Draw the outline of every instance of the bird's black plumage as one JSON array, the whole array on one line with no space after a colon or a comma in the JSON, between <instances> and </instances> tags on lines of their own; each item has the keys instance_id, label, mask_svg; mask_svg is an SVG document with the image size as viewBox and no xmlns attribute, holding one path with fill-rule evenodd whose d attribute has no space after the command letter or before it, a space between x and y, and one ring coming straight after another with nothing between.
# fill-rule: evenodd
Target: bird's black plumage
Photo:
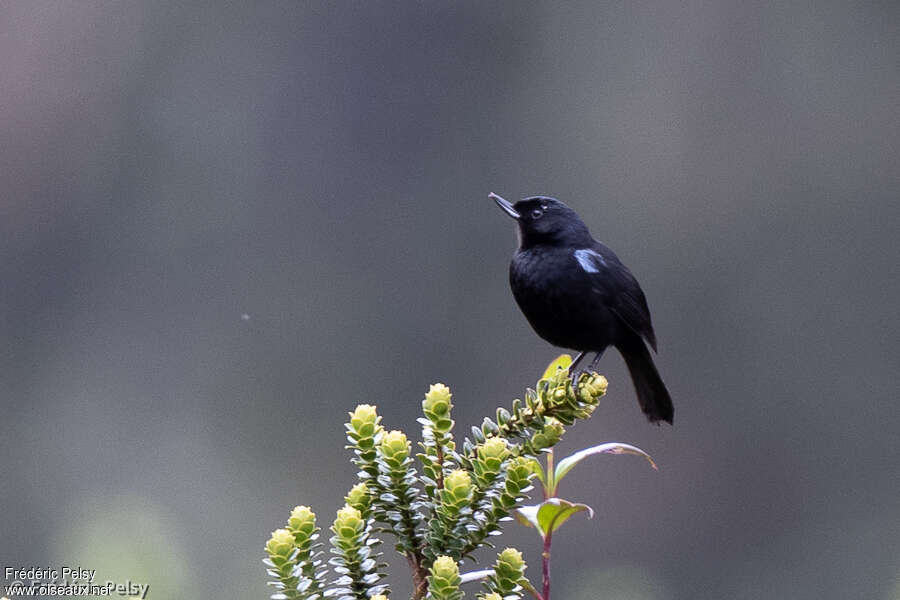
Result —
<instances>
[{"instance_id":1,"label":"bird's black plumage","mask_svg":"<svg viewBox=\"0 0 900 600\"><path fill-rule=\"evenodd\" d=\"M580 351L572 367L588 352L596 352L593 367L607 347L614 345L622 355L631 375L642 410L651 422L673 421L673 405L645 343L656 349L657 344L646 299L637 281L630 271L608 247L593 239L587 227L573 210L560 201L546 197L531 197L512 204L492 193L491 198L518 223L519 247L510 263L510 284L516 301L536 333L551 344Z\"/></svg>"}]
</instances>

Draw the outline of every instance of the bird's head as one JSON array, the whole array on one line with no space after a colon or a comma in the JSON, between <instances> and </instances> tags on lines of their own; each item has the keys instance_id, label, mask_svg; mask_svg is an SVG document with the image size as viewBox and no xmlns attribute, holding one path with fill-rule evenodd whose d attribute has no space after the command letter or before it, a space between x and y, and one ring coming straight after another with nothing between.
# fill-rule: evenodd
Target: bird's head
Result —
<instances>
[{"instance_id":1,"label":"bird's head","mask_svg":"<svg viewBox=\"0 0 900 600\"><path fill-rule=\"evenodd\" d=\"M577 214L563 202L550 197L538 196L523 199L513 204L492 193L488 196L495 201L499 207L518 223L519 246L523 249L540 245L549 245L563 247L588 247L592 241L589 230Z\"/></svg>"}]
</instances>

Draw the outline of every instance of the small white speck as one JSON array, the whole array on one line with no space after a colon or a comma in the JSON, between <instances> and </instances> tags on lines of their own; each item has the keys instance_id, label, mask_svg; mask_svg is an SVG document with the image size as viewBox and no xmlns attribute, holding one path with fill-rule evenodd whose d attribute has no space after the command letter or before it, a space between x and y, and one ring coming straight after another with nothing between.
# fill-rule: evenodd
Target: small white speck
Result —
<instances>
[{"instance_id":1,"label":"small white speck","mask_svg":"<svg viewBox=\"0 0 900 600\"><path fill-rule=\"evenodd\" d=\"M588 272L595 273L599 272L599 267L606 267L606 262L600 254L591 249L579 249L574 251L574 256L584 270Z\"/></svg>"},{"instance_id":2,"label":"small white speck","mask_svg":"<svg viewBox=\"0 0 900 600\"><path fill-rule=\"evenodd\" d=\"M240 319L243 321L249 321L250 319L250 315L247 313L243 313L240 315Z\"/></svg>"}]
</instances>

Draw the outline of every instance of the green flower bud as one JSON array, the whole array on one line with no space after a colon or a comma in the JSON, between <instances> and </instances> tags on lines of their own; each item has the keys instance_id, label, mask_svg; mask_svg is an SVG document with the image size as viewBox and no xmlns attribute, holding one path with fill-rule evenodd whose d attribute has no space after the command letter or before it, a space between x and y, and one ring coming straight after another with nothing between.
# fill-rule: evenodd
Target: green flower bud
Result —
<instances>
[{"instance_id":1,"label":"green flower bud","mask_svg":"<svg viewBox=\"0 0 900 600\"><path fill-rule=\"evenodd\" d=\"M492 582L497 592L502 596L506 596L516 591L524 579L524 573L526 566L520 552L513 548L507 548L498 555L497 561L494 567L494 575Z\"/></svg>"},{"instance_id":2,"label":"green flower bud","mask_svg":"<svg viewBox=\"0 0 900 600\"><path fill-rule=\"evenodd\" d=\"M376 560L379 554L372 551L372 543L370 522L361 513L358 509L347 504L338 511L331 529L335 534L330 540L334 556L329 562L339 576L333 583L336 587L332 593L344 598L365 598L369 592L373 593L381 590L373 588L382 576L377 570ZM315 590L316 598L322 598L329 595L322 590Z\"/></svg>"},{"instance_id":3,"label":"green flower bud","mask_svg":"<svg viewBox=\"0 0 900 600\"><path fill-rule=\"evenodd\" d=\"M474 489L471 478L467 472L463 470L458 469L451 472L444 480L444 488L441 492L440 496L442 507L442 512L445 517L454 518L458 514L461 509L471 501Z\"/></svg>"},{"instance_id":4,"label":"green flower bud","mask_svg":"<svg viewBox=\"0 0 900 600\"><path fill-rule=\"evenodd\" d=\"M544 428L539 432L533 435L531 442L535 451L551 447L559 442L565 430L563 425L557 420L553 418L547 418Z\"/></svg>"},{"instance_id":5,"label":"green flower bud","mask_svg":"<svg viewBox=\"0 0 900 600\"><path fill-rule=\"evenodd\" d=\"M431 423L433 428L438 432L446 434L453 428L454 422L450 418L451 410L453 406L451 400L452 395L449 388L443 384L440 383L431 385L429 390L426 394L422 404L424 414Z\"/></svg>"},{"instance_id":6,"label":"green flower bud","mask_svg":"<svg viewBox=\"0 0 900 600\"><path fill-rule=\"evenodd\" d=\"M473 467L476 480L480 489L484 489L490 486L501 472L503 461L509 457L510 453L506 439L499 437L492 437L476 447L476 457L473 461Z\"/></svg>"},{"instance_id":7,"label":"green flower bud","mask_svg":"<svg viewBox=\"0 0 900 600\"><path fill-rule=\"evenodd\" d=\"M500 497L495 500L496 505L500 506L505 510L510 510L515 506L520 498L522 491L530 485L530 479L535 475L533 459L519 456L513 459L509 464L506 471L506 477L504 487Z\"/></svg>"},{"instance_id":8,"label":"green flower bud","mask_svg":"<svg viewBox=\"0 0 900 600\"><path fill-rule=\"evenodd\" d=\"M548 409L565 410L570 407L575 408L577 404L577 400L574 393L575 387L567 375L559 373L553 377L551 377L546 388L542 388L541 396L543 405Z\"/></svg>"},{"instance_id":9,"label":"green flower bud","mask_svg":"<svg viewBox=\"0 0 900 600\"><path fill-rule=\"evenodd\" d=\"M369 491L365 481L354 486L349 492L345 498L346 504L364 513L368 511L370 504Z\"/></svg>"},{"instance_id":10,"label":"green flower bud","mask_svg":"<svg viewBox=\"0 0 900 600\"><path fill-rule=\"evenodd\" d=\"M457 498L468 498L472 490L472 483L469 475L465 470L458 469L453 471L444 480L445 490Z\"/></svg>"},{"instance_id":11,"label":"green flower bud","mask_svg":"<svg viewBox=\"0 0 900 600\"><path fill-rule=\"evenodd\" d=\"M288 529L294 535L298 542L308 539L314 533L316 524L316 516L308 506L296 506L292 511L288 521Z\"/></svg>"},{"instance_id":12,"label":"green flower bud","mask_svg":"<svg viewBox=\"0 0 900 600\"><path fill-rule=\"evenodd\" d=\"M517 572L522 572L526 567L521 552L514 548L506 548L498 555L498 564Z\"/></svg>"},{"instance_id":13,"label":"green flower bud","mask_svg":"<svg viewBox=\"0 0 900 600\"><path fill-rule=\"evenodd\" d=\"M500 595L495 592L491 592L491 593L481 596L481 600L503 600L503 599Z\"/></svg>"},{"instance_id":14,"label":"green flower bud","mask_svg":"<svg viewBox=\"0 0 900 600\"><path fill-rule=\"evenodd\" d=\"M376 407L368 404L360 404L353 413L349 413L350 417L350 428L360 437L368 438L374 436L378 431L381 418L377 414Z\"/></svg>"},{"instance_id":15,"label":"green flower bud","mask_svg":"<svg viewBox=\"0 0 900 600\"><path fill-rule=\"evenodd\" d=\"M451 399L452 395L449 388L445 385L441 383L431 385L429 390L426 394L423 403L423 409L432 412L441 416L448 416L452 407Z\"/></svg>"},{"instance_id":16,"label":"green flower bud","mask_svg":"<svg viewBox=\"0 0 900 600\"><path fill-rule=\"evenodd\" d=\"M426 395L426 401L433 403L443 402L449 404L452 395L448 386L442 383L437 383L430 386L429 391Z\"/></svg>"},{"instance_id":17,"label":"green flower bud","mask_svg":"<svg viewBox=\"0 0 900 600\"><path fill-rule=\"evenodd\" d=\"M582 401L592 404L596 403L598 399L606 393L608 386L608 381L603 375L591 374L590 376L582 378L578 384L579 395Z\"/></svg>"},{"instance_id":18,"label":"green flower bud","mask_svg":"<svg viewBox=\"0 0 900 600\"><path fill-rule=\"evenodd\" d=\"M501 437L493 437L486 440L484 444L480 445L478 451L478 457L485 459L496 459L501 461L509 456L508 444L506 439Z\"/></svg>"},{"instance_id":19,"label":"green flower bud","mask_svg":"<svg viewBox=\"0 0 900 600\"><path fill-rule=\"evenodd\" d=\"M449 387L441 383L437 383L431 385L425 396L423 403L423 409L430 411L442 416L448 416L452 407L451 399L452 395Z\"/></svg>"},{"instance_id":20,"label":"green flower bud","mask_svg":"<svg viewBox=\"0 0 900 600\"><path fill-rule=\"evenodd\" d=\"M294 537L291 532L283 528L273 531L269 540L266 545L266 551L273 560L277 558L285 559L289 557L294 549Z\"/></svg>"},{"instance_id":21,"label":"green flower bud","mask_svg":"<svg viewBox=\"0 0 900 600\"><path fill-rule=\"evenodd\" d=\"M440 556L435 561L431 570L432 574L443 579L451 579L459 576L459 569L457 564L450 556Z\"/></svg>"},{"instance_id":22,"label":"green flower bud","mask_svg":"<svg viewBox=\"0 0 900 600\"><path fill-rule=\"evenodd\" d=\"M458 598L462 598L462 593L458 590L461 584L461 580L457 563L451 558L447 556L440 556L435 561L430 570L430 576L428 577L429 589L429 597L435 600L454 600Z\"/></svg>"},{"instance_id":23,"label":"green flower bud","mask_svg":"<svg viewBox=\"0 0 900 600\"><path fill-rule=\"evenodd\" d=\"M516 479L530 479L535 473L535 459L523 456L518 456L510 461L509 465L506 469L506 476L515 478Z\"/></svg>"},{"instance_id":24,"label":"green flower bud","mask_svg":"<svg viewBox=\"0 0 900 600\"><path fill-rule=\"evenodd\" d=\"M519 480L529 480L535 473L535 460L522 456L520 456L513 459L510 463L507 470L507 477Z\"/></svg>"},{"instance_id":25,"label":"green flower bud","mask_svg":"<svg viewBox=\"0 0 900 600\"><path fill-rule=\"evenodd\" d=\"M352 540L362 531L365 525L359 510L350 506L345 506L338 511L332 530L338 537L344 540Z\"/></svg>"},{"instance_id":26,"label":"green flower bud","mask_svg":"<svg viewBox=\"0 0 900 600\"><path fill-rule=\"evenodd\" d=\"M394 430L386 434L382 439L380 448L383 456L387 459L395 463L399 463L405 460L409 455L410 449L410 445L406 436L402 431Z\"/></svg>"}]
</instances>

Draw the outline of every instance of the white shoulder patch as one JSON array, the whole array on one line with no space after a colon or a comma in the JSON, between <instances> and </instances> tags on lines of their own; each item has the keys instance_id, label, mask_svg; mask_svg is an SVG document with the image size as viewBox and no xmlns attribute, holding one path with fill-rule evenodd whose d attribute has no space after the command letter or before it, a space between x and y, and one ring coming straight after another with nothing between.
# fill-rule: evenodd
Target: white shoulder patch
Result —
<instances>
[{"instance_id":1,"label":"white shoulder patch","mask_svg":"<svg viewBox=\"0 0 900 600\"><path fill-rule=\"evenodd\" d=\"M574 251L574 256L583 269L588 272L595 273L599 272L599 267L605 267L606 262L600 254L591 249L579 249Z\"/></svg>"}]
</instances>

